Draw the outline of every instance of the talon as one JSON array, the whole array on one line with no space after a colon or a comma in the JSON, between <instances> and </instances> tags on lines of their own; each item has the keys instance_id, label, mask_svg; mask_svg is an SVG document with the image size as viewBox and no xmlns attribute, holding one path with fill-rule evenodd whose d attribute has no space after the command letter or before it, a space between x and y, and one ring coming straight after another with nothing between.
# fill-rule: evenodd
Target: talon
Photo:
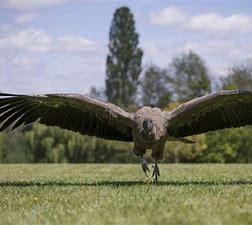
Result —
<instances>
[{"instance_id":1,"label":"talon","mask_svg":"<svg viewBox=\"0 0 252 225\"><path fill-rule=\"evenodd\" d=\"M150 183L152 178L150 175L148 178L147 176L146 183Z\"/></svg>"}]
</instances>

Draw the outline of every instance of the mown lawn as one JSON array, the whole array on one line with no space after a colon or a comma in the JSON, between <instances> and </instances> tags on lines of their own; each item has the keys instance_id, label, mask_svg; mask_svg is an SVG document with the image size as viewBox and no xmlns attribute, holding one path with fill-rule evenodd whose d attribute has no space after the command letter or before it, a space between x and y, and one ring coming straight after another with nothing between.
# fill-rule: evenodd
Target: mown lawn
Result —
<instances>
[{"instance_id":1,"label":"mown lawn","mask_svg":"<svg viewBox=\"0 0 252 225\"><path fill-rule=\"evenodd\" d=\"M160 165L161 173L160 183L156 185L144 183L145 179L139 165L108 165L104 164L66 165L27 165L23 165L0 165L0 224L91 224L128 224L132 225L163 224L194 224L207 224L211 225L226 224L231 225L252 224L252 165L164 165Z\"/></svg>"}]
</instances>

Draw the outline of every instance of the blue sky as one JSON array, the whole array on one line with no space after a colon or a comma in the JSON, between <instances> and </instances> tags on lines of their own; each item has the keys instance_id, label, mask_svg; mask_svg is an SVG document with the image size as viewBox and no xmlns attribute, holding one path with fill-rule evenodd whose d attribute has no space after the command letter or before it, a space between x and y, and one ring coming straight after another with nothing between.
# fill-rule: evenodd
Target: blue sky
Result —
<instances>
[{"instance_id":1,"label":"blue sky","mask_svg":"<svg viewBox=\"0 0 252 225\"><path fill-rule=\"evenodd\" d=\"M107 52L108 33L113 14L116 8L124 5L129 6L135 17L137 30L140 35L140 46L144 51L143 65L145 69L151 62L162 67L167 67L174 56L183 52L194 50L205 60L213 79L224 76L230 66L252 58L252 1L174 1L140 0L123 1L115 0L35 0L1 0L0 9L0 90L4 92L27 93L74 92L87 93L92 85L98 87L104 86L105 72L105 60Z\"/></svg>"}]
</instances>

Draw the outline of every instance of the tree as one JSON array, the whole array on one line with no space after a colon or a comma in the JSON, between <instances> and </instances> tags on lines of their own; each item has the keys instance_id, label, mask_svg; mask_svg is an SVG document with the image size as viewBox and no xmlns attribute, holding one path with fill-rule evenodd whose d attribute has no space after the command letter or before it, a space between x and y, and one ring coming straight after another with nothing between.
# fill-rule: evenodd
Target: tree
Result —
<instances>
[{"instance_id":1,"label":"tree","mask_svg":"<svg viewBox=\"0 0 252 225\"><path fill-rule=\"evenodd\" d=\"M115 163L122 162L134 162L134 158L129 156L129 149L132 149L132 143L125 143L113 141L109 141L102 139L87 136L83 135L73 132L61 129L57 127L46 126L39 124L34 124L31 130L24 132L23 139L26 145L26 151L25 156L28 162L37 163L59 163L63 162L76 163L89 162L96 163L111 162Z\"/></svg>"},{"instance_id":2,"label":"tree","mask_svg":"<svg viewBox=\"0 0 252 225\"><path fill-rule=\"evenodd\" d=\"M236 66L231 67L227 76L227 77L222 78L222 85L223 89L231 90L234 89L252 89L252 62L247 61L246 63Z\"/></svg>"},{"instance_id":3,"label":"tree","mask_svg":"<svg viewBox=\"0 0 252 225\"><path fill-rule=\"evenodd\" d=\"M109 101L124 107L135 104L137 89L139 82L139 76L142 70L141 63L143 52L138 46L139 40L139 36L135 29L135 24L134 20L133 15L127 7L121 7L115 11L110 29L109 36L109 53L107 57L106 64L106 85L105 92L107 97Z\"/></svg>"},{"instance_id":4,"label":"tree","mask_svg":"<svg viewBox=\"0 0 252 225\"><path fill-rule=\"evenodd\" d=\"M170 79L167 73L167 70L163 70L157 67L158 66L151 65L145 72L143 77L141 80L141 93L142 103L145 105L154 105L163 108L169 104L171 100L172 95L170 91L169 90L169 85L168 81L170 81Z\"/></svg>"},{"instance_id":5,"label":"tree","mask_svg":"<svg viewBox=\"0 0 252 225\"><path fill-rule=\"evenodd\" d=\"M202 156L199 161L204 162L232 163L252 163L252 128L237 128L236 129L224 130L210 133L206 135L206 141L207 149Z\"/></svg>"},{"instance_id":6,"label":"tree","mask_svg":"<svg viewBox=\"0 0 252 225\"><path fill-rule=\"evenodd\" d=\"M211 82L209 78L208 71L203 60L193 51L189 51L188 53L184 53L172 59L171 68L173 74L174 90L177 96L176 97L178 101L183 102L189 100L193 98L202 96L211 92Z\"/></svg>"},{"instance_id":7,"label":"tree","mask_svg":"<svg viewBox=\"0 0 252 225\"><path fill-rule=\"evenodd\" d=\"M97 99L98 100L106 101L106 96L104 94L104 88L100 87L102 88L97 89L97 88L92 86L90 89L89 94L90 97L93 98Z\"/></svg>"}]
</instances>

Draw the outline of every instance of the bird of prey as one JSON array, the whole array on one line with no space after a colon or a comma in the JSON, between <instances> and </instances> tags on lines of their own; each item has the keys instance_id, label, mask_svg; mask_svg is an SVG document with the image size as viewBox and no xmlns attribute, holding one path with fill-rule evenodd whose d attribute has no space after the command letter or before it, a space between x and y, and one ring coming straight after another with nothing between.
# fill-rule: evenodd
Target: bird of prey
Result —
<instances>
[{"instance_id":1,"label":"bird of prey","mask_svg":"<svg viewBox=\"0 0 252 225\"><path fill-rule=\"evenodd\" d=\"M156 107L143 106L134 113L129 113L117 106L113 104L100 101L78 94L57 94L33 95L24 95L0 93L0 132L9 127L14 129L23 124L29 124L38 120L41 123L50 126L55 126L80 133L84 135L94 136L105 139L129 142L134 142L133 153L140 157L142 169L146 175L149 170L147 161L143 157L147 149L152 149L151 155L154 163L152 176L155 182L160 177L158 163L162 159L164 148L166 141L173 140L191 143L184 137L217 130L227 128L244 126L252 124L252 91L247 91L235 90L233 91L223 91L197 98L182 104L170 112L162 110Z\"/></svg>"}]
</instances>

